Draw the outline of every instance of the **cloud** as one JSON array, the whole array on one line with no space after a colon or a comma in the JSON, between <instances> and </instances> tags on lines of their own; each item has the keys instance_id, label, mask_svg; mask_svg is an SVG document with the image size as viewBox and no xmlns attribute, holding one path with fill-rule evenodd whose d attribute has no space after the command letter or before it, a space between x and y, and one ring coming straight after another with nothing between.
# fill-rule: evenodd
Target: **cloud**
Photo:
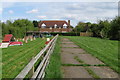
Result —
<instances>
[{"instance_id":1,"label":"cloud","mask_svg":"<svg viewBox=\"0 0 120 80\"><path fill-rule=\"evenodd\" d=\"M42 19L46 19L48 17L44 16L37 16L37 18Z\"/></svg>"},{"instance_id":2,"label":"cloud","mask_svg":"<svg viewBox=\"0 0 120 80\"><path fill-rule=\"evenodd\" d=\"M1 7L0 10L0 14L2 14L3 9Z\"/></svg>"},{"instance_id":3,"label":"cloud","mask_svg":"<svg viewBox=\"0 0 120 80\"><path fill-rule=\"evenodd\" d=\"M11 14L13 14L15 12L12 10L7 11Z\"/></svg>"},{"instance_id":4,"label":"cloud","mask_svg":"<svg viewBox=\"0 0 120 80\"><path fill-rule=\"evenodd\" d=\"M118 6L117 8L117 3L112 3L104 2L106 3L100 2L102 3L98 3L92 2L94 3L80 3L70 4L69 6L65 7L65 8L64 12L65 11L64 13L76 14L79 18L80 16L80 20L81 19L86 16L87 17L97 17L95 18L100 17L113 17L117 16L117 12L118 8L117 10ZM91 21L92 18L88 19Z\"/></svg>"},{"instance_id":5,"label":"cloud","mask_svg":"<svg viewBox=\"0 0 120 80\"><path fill-rule=\"evenodd\" d=\"M2 8L7 8L14 7L15 3L16 2L3 2L2 4Z\"/></svg>"},{"instance_id":6,"label":"cloud","mask_svg":"<svg viewBox=\"0 0 120 80\"><path fill-rule=\"evenodd\" d=\"M2 2L118 2L120 0L2 0Z\"/></svg>"},{"instance_id":7,"label":"cloud","mask_svg":"<svg viewBox=\"0 0 120 80\"><path fill-rule=\"evenodd\" d=\"M29 11L26 11L26 13L38 13L38 9L33 9Z\"/></svg>"},{"instance_id":8,"label":"cloud","mask_svg":"<svg viewBox=\"0 0 120 80\"><path fill-rule=\"evenodd\" d=\"M12 16L12 17L17 16L19 18L17 12L20 14L19 16L23 16L23 18L25 17L31 20L37 19L35 20L45 19L54 20L52 19L57 20L55 19L60 20L71 20L71 25L72 23L75 27L76 25L79 21L86 22L98 22L96 21L100 19L111 18L109 19L116 17L118 13L118 9L117 4L119 3L113 2L71 2L67 3L67 4L63 2L61 3L51 3L53 2L49 3L39 3L33 2L35 3L31 3L27 2L29 3L16 3L14 6L14 8L12 4L11 3L10 8L11 10L15 10L13 8L17 9L18 8L20 9L15 13L17 14ZM37 13L35 14L29 15L27 15L30 14L31 13ZM24 12L25 11L27 12L25 13L29 13L27 14L23 14ZM5 11L9 11L7 10L5 8L4 13ZM8 16L11 18L11 16L7 15ZM9 8L8 6L7 8ZM8 17L7 18L8 20Z\"/></svg>"}]
</instances>

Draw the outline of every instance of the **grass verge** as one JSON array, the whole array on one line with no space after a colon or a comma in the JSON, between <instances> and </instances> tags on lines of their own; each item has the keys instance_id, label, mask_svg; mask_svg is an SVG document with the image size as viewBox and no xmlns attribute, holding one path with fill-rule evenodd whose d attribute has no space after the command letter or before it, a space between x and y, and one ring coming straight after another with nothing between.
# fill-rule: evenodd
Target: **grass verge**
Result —
<instances>
[{"instance_id":1,"label":"grass verge","mask_svg":"<svg viewBox=\"0 0 120 80\"><path fill-rule=\"evenodd\" d=\"M58 37L58 40L56 42L55 48L53 52L50 57L50 62L48 66L47 67L45 72L46 72L45 78L62 78L61 67L60 53L60 37Z\"/></svg>"}]
</instances>

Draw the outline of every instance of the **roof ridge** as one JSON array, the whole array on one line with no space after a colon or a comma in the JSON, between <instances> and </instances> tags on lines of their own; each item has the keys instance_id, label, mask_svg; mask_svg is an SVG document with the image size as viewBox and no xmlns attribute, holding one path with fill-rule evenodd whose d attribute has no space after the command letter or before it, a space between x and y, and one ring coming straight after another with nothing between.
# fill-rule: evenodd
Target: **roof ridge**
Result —
<instances>
[{"instance_id":1,"label":"roof ridge","mask_svg":"<svg viewBox=\"0 0 120 80\"><path fill-rule=\"evenodd\" d=\"M43 23L47 26L54 26L56 24L58 26L63 26L65 24L69 25L67 21L63 20L43 20L45 21L41 21L39 24L40 27Z\"/></svg>"},{"instance_id":2,"label":"roof ridge","mask_svg":"<svg viewBox=\"0 0 120 80\"><path fill-rule=\"evenodd\" d=\"M65 20L42 20L45 21L67 21Z\"/></svg>"}]
</instances>

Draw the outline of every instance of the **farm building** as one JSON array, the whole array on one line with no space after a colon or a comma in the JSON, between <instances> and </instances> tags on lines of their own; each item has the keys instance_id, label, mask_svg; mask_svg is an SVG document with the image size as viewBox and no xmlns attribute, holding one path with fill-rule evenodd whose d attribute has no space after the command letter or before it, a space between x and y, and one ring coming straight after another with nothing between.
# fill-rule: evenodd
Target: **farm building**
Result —
<instances>
[{"instance_id":1,"label":"farm building","mask_svg":"<svg viewBox=\"0 0 120 80\"><path fill-rule=\"evenodd\" d=\"M69 32L73 29L70 28L70 20L67 21L69 22L67 22L63 20L49 20L47 21L43 21L39 22L38 27L39 25L39 31L42 32L59 32L64 33Z\"/></svg>"}]
</instances>

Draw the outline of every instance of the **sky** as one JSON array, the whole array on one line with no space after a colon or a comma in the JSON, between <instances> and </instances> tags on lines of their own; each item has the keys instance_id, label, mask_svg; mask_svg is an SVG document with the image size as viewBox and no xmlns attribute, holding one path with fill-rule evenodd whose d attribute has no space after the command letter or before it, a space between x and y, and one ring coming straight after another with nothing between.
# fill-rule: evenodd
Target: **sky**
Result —
<instances>
[{"instance_id":1,"label":"sky","mask_svg":"<svg viewBox=\"0 0 120 80\"><path fill-rule=\"evenodd\" d=\"M11 20L12 21L17 19L21 19L38 20L36 21L45 20L70 20L72 26L76 26L78 22L89 22L96 23L100 20L104 20L106 19L111 20L117 16L118 16L118 2L2 2L2 5L0 2L0 4L3 7L0 7L0 15L2 15L2 18L1 16L0 20L4 22L7 20Z\"/></svg>"}]
</instances>

